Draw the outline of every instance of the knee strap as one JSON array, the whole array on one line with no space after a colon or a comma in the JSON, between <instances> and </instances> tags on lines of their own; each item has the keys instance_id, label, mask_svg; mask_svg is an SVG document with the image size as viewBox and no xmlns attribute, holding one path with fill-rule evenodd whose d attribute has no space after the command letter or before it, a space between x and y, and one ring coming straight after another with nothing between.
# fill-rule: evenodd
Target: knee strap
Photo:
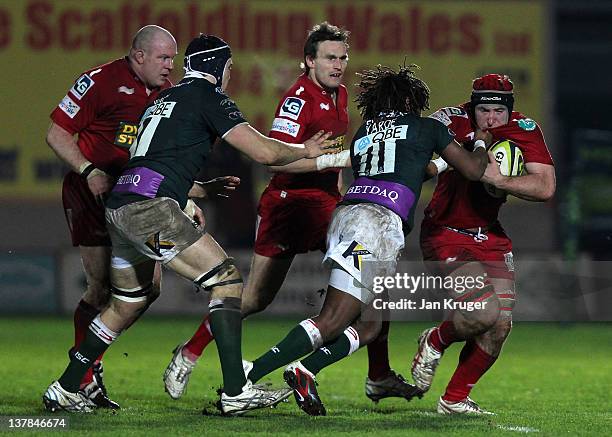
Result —
<instances>
[{"instance_id":1,"label":"knee strap","mask_svg":"<svg viewBox=\"0 0 612 437\"><path fill-rule=\"evenodd\" d=\"M214 287L232 284L242 283L243 281L240 277L232 279L224 279L226 278L234 273L239 273L235 266L233 258L227 258L221 263L205 273L196 278L193 282L199 287L209 292Z\"/></svg>"},{"instance_id":2,"label":"knee strap","mask_svg":"<svg viewBox=\"0 0 612 437\"><path fill-rule=\"evenodd\" d=\"M130 289L123 288L111 286L111 292L113 297L120 300L127 302L138 302L147 300L148 295L151 293L153 283L149 283L149 284L143 287L138 287Z\"/></svg>"}]
</instances>

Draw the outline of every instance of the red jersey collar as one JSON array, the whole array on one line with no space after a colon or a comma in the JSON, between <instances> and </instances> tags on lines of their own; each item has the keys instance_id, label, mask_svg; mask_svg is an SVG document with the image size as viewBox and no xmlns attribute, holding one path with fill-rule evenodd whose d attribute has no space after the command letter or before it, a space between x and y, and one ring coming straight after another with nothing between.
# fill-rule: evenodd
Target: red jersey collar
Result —
<instances>
[{"instance_id":1,"label":"red jersey collar","mask_svg":"<svg viewBox=\"0 0 612 437\"><path fill-rule=\"evenodd\" d=\"M308 77L307 73L303 73L298 79L297 83L310 91L310 93L320 95L324 98L331 99L332 94L331 94L324 89L318 85ZM342 85L340 85L336 92L336 101L341 91Z\"/></svg>"}]
</instances>

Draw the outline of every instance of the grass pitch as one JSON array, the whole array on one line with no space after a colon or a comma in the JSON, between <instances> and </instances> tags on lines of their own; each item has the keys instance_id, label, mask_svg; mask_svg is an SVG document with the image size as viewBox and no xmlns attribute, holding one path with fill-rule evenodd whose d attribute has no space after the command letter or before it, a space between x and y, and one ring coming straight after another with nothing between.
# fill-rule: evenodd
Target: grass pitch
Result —
<instances>
[{"instance_id":1,"label":"grass pitch","mask_svg":"<svg viewBox=\"0 0 612 437\"><path fill-rule=\"evenodd\" d=\"M534 433L541 435L609 435L612 428L612 338L610 324L516 324L499 361L481 380L470 395L484 408L498 413L492 417L456 417L440 416L435 413L436 403L455 367L460 345L453 345L444 356L431 389L422 400L387 399L373 405L364 395L364 381L367 370L367 354L363 350L322 372L318 377L320 394L328 410L327 417L309 418L295 406L293 399L275 409L256 411L238 419L201 414L204 408L212 411L221 378L215 346L209 347L194 372L186 396L175 402L164 393L161 377L176 344L189 337L199 323L197 319L162 319L145 317L119 339L105 356L105 381L112 398L122 405L120 412L98 411L89 415L70 415L70 434L90 434L115 436L138 435L239 435L272 434L311 436L335 434L436 435L492 435ZM70 319L11 318L3 317L0 321L0 416L33 416L56 417L45 412L41 400L42 393L51 381L58 378L67 363L66 351L71 342L72 324ZM296 321L248 320L243 326L244 357L253 359L283 337ZM391 325L390 350L393 368L409 377L409 364L416 349L416 339L425 325L413 323L396 323ZM281 371L276 371L267 381L282 385ZM0 417L6 427L7 419Z\"/></svg>"}]
</instances>

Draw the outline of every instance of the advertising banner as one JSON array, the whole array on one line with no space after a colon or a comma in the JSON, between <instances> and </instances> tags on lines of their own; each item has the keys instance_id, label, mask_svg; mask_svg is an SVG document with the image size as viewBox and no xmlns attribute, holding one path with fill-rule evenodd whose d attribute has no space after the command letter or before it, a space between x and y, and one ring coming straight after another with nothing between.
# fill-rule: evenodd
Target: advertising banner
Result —
<instances>
[{"instance_id":1,"label":"advertising banner","mask_svg":"<svg viewBox=\"0 0 612 437\"><path fill-rule=\"evenodd\" d=\"M234 64L229 91L251 123L266 133L269 129L278 98L300 73L299 67L306 33L314 24L326 20L351 31L348 71L344 77L350 94L354 92L355 72L378 65L418 64L422 69L419 74L431 87L431 110L460 103L467 99L473 78L487 72L508 73L515 81L518 109L544 124L544 99L548 92L546 79L547 15L545 2L509 1L435 1L388 2L344 1L180 1L108 0L104 2L85 0L18 0L0 5L0 59L4 67L3 103L0 107L3 129L0 145L0 196L41 199L59 197L61 177L66 169L44 142L50 113L84 70L125 55L129 48L133 34L145 24L158 24L170 30L178 40L179 54L175 59L174 81L182 76L182 54L189 40L200 32L218 34L232 45ZM351 134L360 120L355 105L351 103Z\"/></svg>"}]
</instances>

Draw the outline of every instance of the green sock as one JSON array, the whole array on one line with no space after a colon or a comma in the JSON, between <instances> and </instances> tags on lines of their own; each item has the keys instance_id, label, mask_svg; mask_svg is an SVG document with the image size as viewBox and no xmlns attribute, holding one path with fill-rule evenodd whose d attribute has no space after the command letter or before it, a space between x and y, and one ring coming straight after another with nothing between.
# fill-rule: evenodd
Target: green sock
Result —
<instances>
[{"instance_id":1,"label":"green sock","mask_svg":"<svg viewBox=\"0 0 612 437\"><path fill-rule=\"evenodd\" d=\"M234 308L218 308L210 312L210 327L216 342L220 362L223 376L223 391L229 396L234 396L242 392L242 388L246 384L246 380L242 364L241 343L241 335L242 317L238 306L238 311Z\"/></svg>"},{"instance_id":2,"label":"green sock","mask_svg":"<svg viewBox=\"0 0 612 437\"><path fill-rule=\"evenodd\" d=\"M61 386L66 390L70 392L77 392L80 388L80 383L87 370L92 366L94 362L109 346L90 330L88 329L85 337L83 341L76 350L69 351L70 362L62 375L58 380Z\"/></svg>"},{"instance_id":3,"label":"green sock","mask_svg":"<svg viewBox=\"0 0 612 437\"><path fill-rule=\"evenodd\" d=\"M311 340L303 327L300 324L292 329L284 339L259 358L255 360L253 368L249 374L249 379L254 383L269 373L296 360L312 350L313 348Z\"/></svg>"},{"instance_id":4,"label":"green sock","mask_svg":"<svg viewBox=\"0 0 612 437\"><path fill-rule=\"evenodd\" d=\"M324 368L342 359L351 354L351 345L347 335L342 334L333 342L318 349L301 361L302 365L308 370L315 375L321 371Z\"/></svg>"}]
</instances>

